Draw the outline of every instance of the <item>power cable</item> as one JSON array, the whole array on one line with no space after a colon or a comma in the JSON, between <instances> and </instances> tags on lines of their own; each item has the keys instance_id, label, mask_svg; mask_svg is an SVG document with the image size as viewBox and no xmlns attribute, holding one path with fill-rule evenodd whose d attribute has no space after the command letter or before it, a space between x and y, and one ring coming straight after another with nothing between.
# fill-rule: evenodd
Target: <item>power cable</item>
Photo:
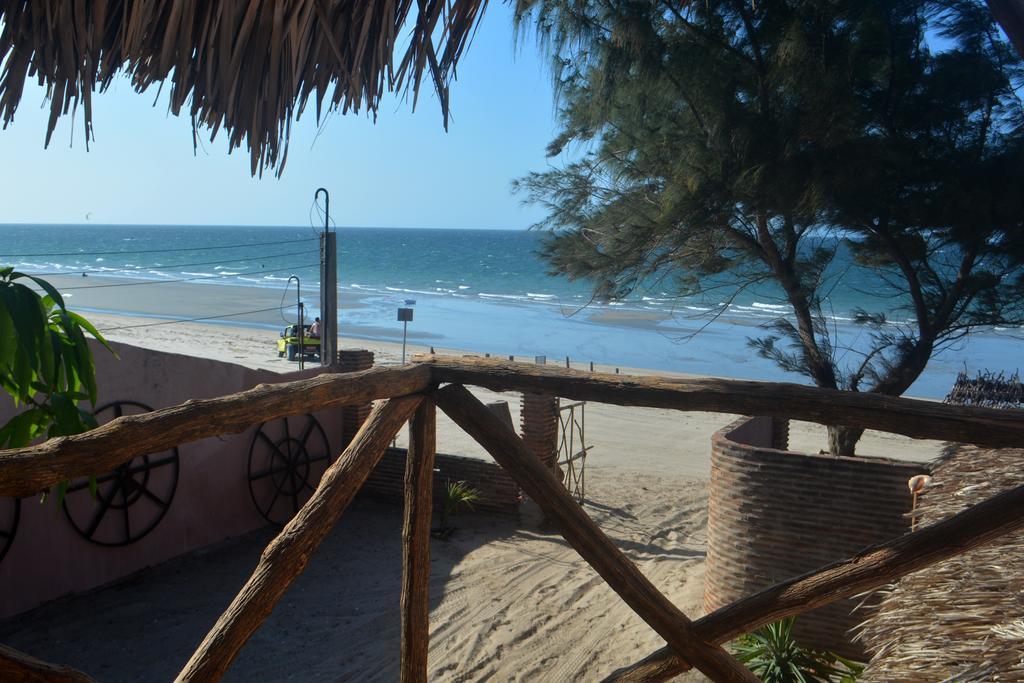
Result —
<instances>
[{"instance_id":1,"label":"power cable","mask_svg":"<svg viewBox=\"0 0 1024 683\"><path fill-rule=\"evenodd\" d=\"M225 260L176 264L165 264L150 266L137 266L135 270L159 268L169 269L224 264L255 260L257 257L245 257L245 258ZM81 273L110 273L112 269L104 270L76 269L68 269L63 271L30 273L34 276L51 276L74 275ZM265 255L259 257L262 261L282 257L296 255L312 255L316 252L300 251ZM125 267L121 271L133 272Z\"/></svg>"},{"instance_id":2,"label":"power cable","mask_svg":"<svg viewBox=\"0 0 1024 683\"><path fill-rule=\"evenodd\" d=\"M291 324L291 321L286 318L284 314L284 309L285 305L284 302L290 288L291 277L286 284L283 292L280 304L278 308L279 313L283 321L287 324Z\"/></svg>"},{"instance_id":3,"label":"power cable","mask_svg":"<svg viewBox=\"0 0 1024 683\"><path fill-rule=\"evenodd\" d=\"M317 210L318 216L322 222L326 217L328 224L337 230L337 225L333 217L326 216L325 209L320 206L316 197L314 197L313 204ZM320 228L312 225L312 215L311 218L311 226L319 232Z\"/></svg>"},{"instance_id":4,"label":"power cable","mask_svg":"<svg viewBox=\"0 0 1024 683\"><path fill-rule=\"evenodd\" d=\"M137 286L189 282L200 280L219 279L241 275L263 274L285 272L291 270L319 266L319 264L307 264L303 265L291 265L276 269L264 269L248 271L244 271L230 275L197 276L188 278L157 280L149 280L138 282L107 283L95 285L85 285L65 287L58 287L62 291L66 291L99 288Z\"/></svg>"},{"instance_id":5,"label":"power cable","mask_svg":"<svg viewBox=\"0 0 1024 683\"><path fill-rule=\"evenodd\" d=\"M49 257L54 256L84 256L107 255L126 255L141 254L185 252L224 249L231 249L273 245L290 244L313 241L319 238L305 238L295 240L222 245L200 247L142 250L112 251L81 252L45 253L13 254L0 254L1 258Z\"/></svg>"},{"instance_id":6,"label":"power cable","mask_svg":"<svg viewBox=\"0 0 1024 683\"><path fill-rule=\"evenodd\" d=\"M267 308L233 313L184 319L165 320L160 322L100 328L97 330L101 332L106 332L118 330L139 328L172 324L184 323L219 319L266 312L277 310L274 308Z\"/></svg>"}]
</instances>

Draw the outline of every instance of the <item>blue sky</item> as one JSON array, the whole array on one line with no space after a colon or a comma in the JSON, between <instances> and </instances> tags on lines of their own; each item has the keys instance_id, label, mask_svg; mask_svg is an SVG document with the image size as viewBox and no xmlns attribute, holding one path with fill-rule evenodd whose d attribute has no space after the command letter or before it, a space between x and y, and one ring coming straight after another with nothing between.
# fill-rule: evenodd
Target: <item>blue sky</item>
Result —
<instances>
[{"instance_id":1,"label":"blue sky","mask_svg":"<svg viewBox=\"0 0 1024 683\"><path fill-rule=\"evenodd\" d=\"M0 133L0 159L4 159L4 182L0 184L0 223L83 223L88 213L94 223L165 224L306 225L315 188L325 185L331 192L332 214L338 225L398 227L524 228L542 216L538 207L523 207L510 190L511 179L546 166L544 147L555 131L550 76L532 39L517 47L513 37L511 11L504 3L491 3L452 87L452 118L445 134L435 96L425 86L415 113L396 96L384 101L376 125L366 116L329 114L318 137L312 107L293 130L288 162L280 180L271 173L260 179L250 177L248 154L244 148L229 155L224 135L193 153L190 121L169 115L164 97L153 107L155 90L137 95L124 78L94 100L95 141L85 148L81 118L63 117L48 150L42 149L48 112L41 87L29 85L12 124Z\"/></svg>"}]
</instances>

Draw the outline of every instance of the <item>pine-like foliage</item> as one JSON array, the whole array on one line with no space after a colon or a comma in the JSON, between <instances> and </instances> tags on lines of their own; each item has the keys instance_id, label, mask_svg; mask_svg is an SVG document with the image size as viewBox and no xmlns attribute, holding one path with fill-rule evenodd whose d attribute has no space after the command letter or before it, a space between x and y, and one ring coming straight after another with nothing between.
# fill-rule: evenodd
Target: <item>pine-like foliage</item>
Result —
<instances>
[{"instance_id":1,"label":"pine-like foliage","mask_svg":"<svg viewBox=\"0 0 1024 683\"><path fill-rule=\"evenodd\" d=\"M548 151L553 156L573 145L575 160L515 181L524 200L546 206L547 218L537 226L552 231L542 251L554 274L590 281L598 298L616 300L656 281L687 297L728 294L771 283L792 309L750 344L762 355L824 387L902 394L922 372L931 356L980 325L1018 325L1024 322L1024 111L1018 92L1024 81L1020 58L1004 42L981 1L865 0L728 0L713 3L682 0L522 0L517 11L520 30L533 29L552 57L560 102L560 132ZM858 314L857 348L827 323L828 296L842 279L828 268L841 248L878 277L876 291L908 311L902 324L868 311ZM860 431L830 429L832 452L852 453Z\"/></svg>"}]
</instances>

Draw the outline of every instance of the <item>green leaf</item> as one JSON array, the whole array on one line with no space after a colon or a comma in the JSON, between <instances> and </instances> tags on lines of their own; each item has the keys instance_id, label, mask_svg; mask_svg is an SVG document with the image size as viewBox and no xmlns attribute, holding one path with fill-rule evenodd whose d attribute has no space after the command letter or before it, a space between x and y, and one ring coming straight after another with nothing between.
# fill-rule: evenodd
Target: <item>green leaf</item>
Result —
<instances>
[{"instance_id":1,"label":"green leaf","mask_svg":"<svg viewBox=\"0 0 1024 683\"><path fill-rule=\"evenodd\" d=\"M38 356L39 341L46 326L45 320L43 316L39 297L25 287L19 284L0 286L0 300L7 309L15 327L18 349L27 355L27 360L30 366L35 364Z\"/></svg>"},{"instance_id":2,"label":"green leaf","mask_svg":"<svg viewBox=\"0 0 1024 683\"><path fill-rule=\"evenodd\" d=\"M48 282L40 278L29 275L25 275L31 280L44 290L52 301L62 309L66 308L63 298L56 288Z\"/></svg>"},{"instance_id":3,"label":"green leaf","mask_svg":"<svg viewBox=\"0 0 1024 683\"><path fill-rule=\"evenodd\" d=\"M70 483L69 481L62 481L54 487L56 501L55 502L57 506L60 506L63 502L68 488Z\"/></svg>"},{"instance_id":4,"label":"green leaf","mask_svg":"<svg viewBox=\"0 0 1024 683\"><path fill-rule=\"evenodd\" d=\"M7 448L16 448L29 445L42 431L49 420L49 414L41 408L33 407L11 418L0 431Z\"/></svg>"},{"instance_id":5,"label":"green leaf","mask_svg":"<svg viewBox=\"0 0 1024 683\"><path fill-rule=\"evenodd\" d=\"M109 351L117 358L117 354L107 341L95 327L92 323L80 315L72 311L67 311L67 315L76 323L87 331Z\"/></svg>"},{"instance_id":6,"label":"green leaf","mask_svg":"<svg viewBox=\"0 0 1024 683\"><path fill-rule=\"evenodd\" d=\"M17 346L17 334L14 322L6 305L0 305L0 368L7 368L13 360L15 350Z\"/></svg>"},{"instance_id":7,"label":"green leaf","mask_svg":"<svg viewBox=\"0 0 1024 683\"><path fill-rule=\"evenodd\" d=\"M31 383L34 375L31 361L25 344L19 344L16 350L13 367L13 371L12 376L17 389L17 392L14 397L16 401L25 402L31 397L32 393Z\"/></svg>"},{"instance_id":8,"label":"green leaf","mask_svg":"<svg viewBox=\"0 0 1024 683\"><path fill-rule=\"evenodd\" d=\"M91 403L95 404L97 391L95 376L95 369L90 348L81 328L76 324L70 312L62 312L60 316L64 330L73 344L75 361L74 366L77 376L89 395Z\"/></svg>"},{"instance_id":9,"label":"green leaf","mask_svg":"<svg viewBox=\"0 0 1024 683\"><path fill-rule=\"evenodd\" d=\"M88 428L82 422L81 415L75 402L63 393L53 393L50 398L53 420L48 432L48 437L65 436L80 433Z\"/></svg>"}]
</instances>

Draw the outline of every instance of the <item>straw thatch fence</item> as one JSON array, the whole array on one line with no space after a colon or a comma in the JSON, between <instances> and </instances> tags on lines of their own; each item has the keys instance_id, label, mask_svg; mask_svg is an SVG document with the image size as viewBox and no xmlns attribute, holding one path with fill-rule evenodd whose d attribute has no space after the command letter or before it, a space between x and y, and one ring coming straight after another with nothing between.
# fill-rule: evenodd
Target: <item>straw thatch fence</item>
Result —
<instances>
[{"instance_id":1,"label":"straw thatch fence","mask_svg":"<svg viewBox=\"0 0 1024 683\"><path fill-rule=\"evenodd\" d=\"M589 518L556 476L503 420L461 385L468 384L499 390L540 392L571 399L647 407L763 415L879 429L918 438L934 438L996 446L1024 446L1024 420L1021 412L951 406L937 403L784 384L709 379L691 380L587 373L555 368L460 358L429 357L409 366L375 369L258 387L239 393L120 418L84 434L53 439L34 446L0 452L0 495L29 496L67 479L107 471L137 455L210 436L240 432L256 422L331 406L360 404L381 399L351 443L326 472L314 494L263 552L253 573L178 675L178 681L214 681L222 677L250 636L259 628L357 493L399 429L411 419L406 475L403 550L400 671L403 682L427 680L429 544L436 405L476 439L555 523L565 538L610 586L667 644L667 648L612 676L611 680L661 681L693 666L715 681L757 681L721 644L767 623L890 583L906 574L980 546L1024 526L1024 486L1015 487L933 525L862 551L857 555L769 587L693 622L666 598ZM0 652L0 679L89 680L85 674L69 672L4 647Z\"/></svg>"},{"instance_id":2,"label":"straw thatch fence","mask_svg":"<svg viewBox=\"0 0 1024 683\"><path fill-rule=\"evenodd\" d=\"M985 546L930 566L878 591L879 605L858 629L858 636L872 654L863 681L1020 681L1024 679L1024 535L1017 531ZM992 496L1024 484L1024 449L989 450L970 446L951 447L933 468L933 484L920 499L918 515L921 522L930 523L949 518Z\"/></svg>"}]
</instances>

